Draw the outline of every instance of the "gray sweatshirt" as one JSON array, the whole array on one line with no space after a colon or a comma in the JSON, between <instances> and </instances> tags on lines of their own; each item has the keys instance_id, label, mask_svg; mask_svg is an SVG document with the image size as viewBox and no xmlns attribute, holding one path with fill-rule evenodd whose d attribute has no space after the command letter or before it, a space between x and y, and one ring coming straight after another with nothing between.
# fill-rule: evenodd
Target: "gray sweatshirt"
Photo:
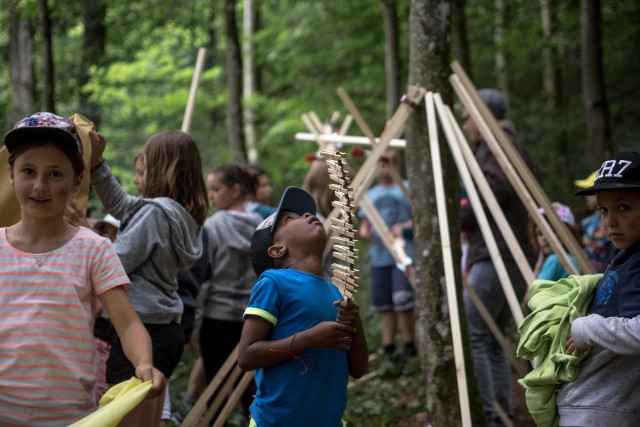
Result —
<instances>
[{"instance_id":1,"label":"gray sweatshirt","mask_svg":"<svg viewBox=\"0 0 640 427\"><path fill-rule=\"evenodd\" d=\"M612 262L599 283L594 300L587 316L576 319L571 328L574 340L578 348L591 348L589 355L581 362L579 374L575 381L565 384L559 389L557 400L561 426L598 426L633 427L640 426L640 342L640 243L631 248L621 251Z\"/></svg>"},{"instance_id":2,"label":"gray sweatshirt","mask_svg":"<svg viewBox=\"0 0 640 427\"><path fill-rule=\"evenodd\" d=\"M250 262L249 254L251 239L256 228L262 221L262 217L255 213L242 213L222 210L217 212L206 220L204 226L209 237L214 268L213 276L202 288L206 293L203 304L203 315L208 318L220 320L242 322L244 311L248 303L252 288L257 279Z\"/></svg>"},{"instance_id":3,"label":"gray sweatshirt","mask_svg":"<svg viewBox=\"0 0 640 427\"><path fill-rule=\"evenodd\" d=\"M121 219L121 226L114 244L115 249L131 282L127 292L134 308L143 322L153 324L166 324L172 322L179 322L183 309L182 301L177 292L178 287L176 277L179 271L188 268L201 256L202 250L201 228L193 217L178 203L172 199L164 197L149 199L127 195L121 188L105 162L91 173L91 181L106 210L115 217Z\"/></svg>"}]
</instances>

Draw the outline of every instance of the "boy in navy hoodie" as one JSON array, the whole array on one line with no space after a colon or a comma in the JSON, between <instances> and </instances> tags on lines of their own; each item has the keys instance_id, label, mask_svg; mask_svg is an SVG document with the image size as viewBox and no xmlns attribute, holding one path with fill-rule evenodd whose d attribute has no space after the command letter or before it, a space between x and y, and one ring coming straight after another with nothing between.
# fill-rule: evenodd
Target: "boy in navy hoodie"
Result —
<instances>
[{"instance_id":1,"label":"boy in navy hoodie","mask_svg":"<svg viewBox=\"0 0 640 427\"><path fill-rule=\"evenodd\" d=\"M566 352L577 356L589 348L590 352L580 365L580 372L575 380L560 387L557 400L561 426L635 426L640 425L640 325L640 152L621 152L612 156L602 164L592 187L580 191L575 195L588 195L595 194L605 231L612 242L620 252L611 262L597 286L594 299L586 316L576 319L573 324L567 342Z\"/></svg>"}]
</instances>

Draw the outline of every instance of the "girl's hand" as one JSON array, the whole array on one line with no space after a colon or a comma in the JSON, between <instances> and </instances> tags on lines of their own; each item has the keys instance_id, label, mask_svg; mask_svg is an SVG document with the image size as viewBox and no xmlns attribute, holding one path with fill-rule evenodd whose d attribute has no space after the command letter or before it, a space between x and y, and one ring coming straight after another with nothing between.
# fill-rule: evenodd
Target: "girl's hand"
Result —
<instances>
[{"instance_id":1,"label":"girl's hand","mask_svg":"<svg viewBox=\"0 0 640 427\"><path fill-rule=\"evenodd\" d=\"M153 398L161 395L167 383L167 380L162 372L161 372L154 367L149 365L139 365L136 369L135 373L137 378L144 382L152 379L152 387L148 393L147 398Z\"/></svg>"},{"instance_id":2,"label":"girl's hand","mask_svg":"<svg viewBox=\"0 0 640 427\"><path fill-rule=\"evenodd\" d=\"M65 217L70 224L76 226L83 226L90 229L92 228L88 221L84 212L76 200L71 200L66 209Z\"/></svg>"},{"instance_id":3,"label":"girl's hand","mask_svg":"<svg viewBox=\"0 0 640 427\"><path fill-rule=\"evenodd\" d=\"M579 349L575 343L571 334L569 334L566 343L566 354L571 355L578 357L582 354L583 350Z\"/></svg>"},{"instance_id":4,"label":"girl's hand","mask_svg":"<svg viewBox=\"0 0 640 427\"><path fill-rule=\"evenodd\" d=\"M89 133L91 141L91 154L90 165L91 169L93 169L100 165L104 161L102 155L106 146L106 140L103 135L95 131L92 131Z\"/></svg>"}]
</instances>

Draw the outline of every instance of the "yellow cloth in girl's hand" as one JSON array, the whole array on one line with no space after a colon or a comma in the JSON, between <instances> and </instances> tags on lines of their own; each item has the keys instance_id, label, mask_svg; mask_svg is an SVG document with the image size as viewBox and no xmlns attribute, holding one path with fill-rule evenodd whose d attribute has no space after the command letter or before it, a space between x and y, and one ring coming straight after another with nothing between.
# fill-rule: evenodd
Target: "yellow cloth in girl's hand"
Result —
<instances>
[{"instance_id":1,"label":"yellow cloth in girl's hand","mask_svg":"<svg viewBox=\"0 0 640 427\"><path fill-rule=\"evenodd\" d=\"M96 411L80 420L68 427L116 427L123 417L136 407L148 394L152 386L152 380L142 382L133 376L130 380L122 382L110 388L100 400L100 408Z\"/></svg>"}]
</instances>

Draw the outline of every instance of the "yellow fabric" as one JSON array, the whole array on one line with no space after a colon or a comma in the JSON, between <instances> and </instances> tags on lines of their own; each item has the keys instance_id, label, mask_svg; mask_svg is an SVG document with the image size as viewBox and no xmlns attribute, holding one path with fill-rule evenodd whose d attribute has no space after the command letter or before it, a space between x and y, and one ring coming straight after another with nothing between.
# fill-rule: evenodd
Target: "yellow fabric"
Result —
<instances>
[{"instance_id":1,"label":"yellow fabric","mask_svg":"<svg viewBox=\"0 0 640 427\"><path fill-rule=\"evenodd\" d=\"M595 179L599 171L597 170L596 170L586 178L582 180L575 180L574 182L575 186L581 189L586 189L591 187L594 185Z\"/></svg>"},{"instance_id":2,"label":"yellow fabric","mask_svg":"<svg viewBox=\"0 0 640 427\"><path fill-rule=\"evenodd\" d=\"M71 425L68 427L116 427L123 417L135 408L147 395L152 386L152 381L142 382L133 376L130 380L119 383L108 390L100 400L100 408L96 411Z\"/></svg>"},{"instance_id":3,"label":"yellow fabric","mask_svg":"<svg viewBox=\"0 0 640 427\"><path fill-rule=\"evenodd\" d=\"M20 207L17 201L13 187L11 183L8 165L8 150L3 146L0 150L0 227L4 227L12 225L18 222L21 217ZM90 166L91 142L89 132L95 128L93 123L81 114L74 114L69 118L76 124L76 128L83 144L84 152L85 171L83 179L78 192L73 196L77 204L85 211L87 206L89 192L90 176L89 170Z\"/></svg>"}]
</instances>

